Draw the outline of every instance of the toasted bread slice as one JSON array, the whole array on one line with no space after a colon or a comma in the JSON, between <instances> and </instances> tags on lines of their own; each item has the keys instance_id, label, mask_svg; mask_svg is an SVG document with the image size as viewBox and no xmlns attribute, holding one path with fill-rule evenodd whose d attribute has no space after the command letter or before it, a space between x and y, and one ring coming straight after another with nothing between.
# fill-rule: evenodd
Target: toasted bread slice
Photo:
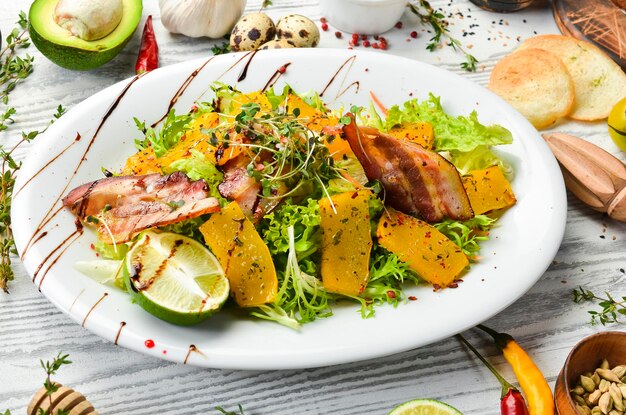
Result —
<instances>
[{"instance_id":1,"label":"toasted bread slice","mask_svg":"<svg viewBox=\"0 0 626 415\"><path fill-rule=\"evenodd\" d=\"M507 56L496 64L491 74L488 88L503 98L527 118L538 129L550 126L559 118L569 114L574 102L574 84L565 66L557 56L541 49L524 49Z\"/></svg>"},{"instance_id":2,"label":"toasted bread slice","mask_svg":"<svg viewBox=\"0 0 626 415\"><path fill-rule=\"evenodd\" d=\"M589 121L603 119L607 117L612 107L622 98L626 96L626 75L618 65L601 50L592 44L569 37L558 35L540 35L528 39L520 45L520 50L534 48L543 49L558 56L566 66L574 82L575 96L574 107L569 115L572 119Z\"/></svg>"}]
</instances>

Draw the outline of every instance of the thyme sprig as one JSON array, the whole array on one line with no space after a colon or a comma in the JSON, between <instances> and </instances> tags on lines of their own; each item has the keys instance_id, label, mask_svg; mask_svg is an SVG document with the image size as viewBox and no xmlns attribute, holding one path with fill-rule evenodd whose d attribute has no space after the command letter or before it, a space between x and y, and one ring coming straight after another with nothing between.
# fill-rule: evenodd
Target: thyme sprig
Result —
<instances>
[{"instance_id":1,"label":"thyme sprig","mask_svg":"<svg viewBox=\"0 0 626 415\"><path fill-rule=\"evenodd\" d=\"M57 119L61 117L66 111L62 105L59 105L51 121L44 129L28 132L22 132L20 140L14 146L9 149L0 144L0 156L2 159L0 166L0 288L6 293L8 293L8 282L14 279L14 273L11 267L11 255L16 254L15 243L11 227L11 202L13 194L16 175L22 164L14 159L14 153L22 144L32 141L39 135L46 131L49 126Z\"/></svg>"},{"instance_id":2,"label":"thyme sprig","mask_svg":"<svg viewBox=\"0 0 626 415\"><path fill-rule=\"evenodd\" d=\"M0 101L6 106L8 102L9 94L21 80L25 79L33 71L33 57L29 55L23 57L17 56L17 50L25 48L30 45L30 39L28 35L28 21L25 13L21 10L16 26L6 38L6 46L0 50ZM9 112L9 109L5 110L0 118L0 131L6 129L7 122L11 120Z\"/></svg>"},{"instance_id":3,"label":"thyme sprig","mask_svg":"<svg viewBox=\"0 0 626 415\"><path fill-rule=\"evenodd\" d=\"M215 407L215 409L222 413L224 415L244 415L243 409L242 405L239 404L238 406L239 412L229 411L226 410L221 407Z\"/></svg>"},{"instance_id":4,"label":"thyme sprig","mask_svg":"<svg viewBox=\"0 0 626 415\"><path fill-rule=\"evenodd\" d=\"M216 44L212 46L211 51L212 51L214 55L218 55L227 53L231 52L230 46L229 42L225 41L220 44L220 45Z\"/></svg>"},{"instance_id":5,"label":"thyme sprig","mask_svg":"<svg viewBox=\"0 0 626 415\"><path fill-rule=\"evenodd\" d=\"M450 33L448 28L449 24L445 19L444 14L433 8L427 0L419 0L419 5L413 3L409 3L409 8L414 14L418 16L423 24L430 25L435 34L430 38L426 49L432 52L436 50L442 43L443 39L447 39L447 45L464 54L466 60L460 66L467 71L471 72L475 72L478 60L465 49L459 40L453 37Z\"/></svg>"},{"instance_id":6,"label":"thyme sprig","mask_svg":"<svg viewBox=\"0 0 626 415\"><path fill-rule=\"evenodd\" d=\"M50 408L53 408L52 395L59 390L59 384L51 380L52 375L55 375L58 370L64 365L73 363L68 359L69 355L60 353L51 361L46 361L40 360L41 365L46 374L46 378L44 382L44 387L46 390L46 395L50 402ZM59 415L68 415L70 411L66 411L60 408L54 412ZM38 415L46 415L46 413L43 409L39 408Z\"/></svg>"},{"instance_id":7,"label":"thyme sprig","mask_svg":"<svg viewBox=\"0 0 626 415\"><path fill-rule=\"evenodd\" d=\"M590 290L581 287L579 287L573 290L573 298L574 302L579 303L587 302L596 300L600 302L597 304L601 307L601 311L591 310L587 311L591 316L591 325L599 323L603 325L611 323L617 323L624 322L619 318L626 315L626 296L620 298L622 300L616 300L609 292L605 292L606 297L600 297Z\"/></svg>"}]
</instances>

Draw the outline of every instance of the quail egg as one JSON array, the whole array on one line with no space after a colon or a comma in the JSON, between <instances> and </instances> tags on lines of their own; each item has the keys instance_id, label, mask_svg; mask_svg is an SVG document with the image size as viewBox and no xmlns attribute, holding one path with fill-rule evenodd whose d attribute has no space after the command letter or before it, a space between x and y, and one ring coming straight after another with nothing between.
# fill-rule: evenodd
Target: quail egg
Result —
<instances>
[{"instance_id":1,"label":"quail egg","mask_svg":"<svg viewBox=\"0 0 626 415\"><path fill-rule=\"evenodd\" d=\"M276 40L272 40L264 44L260 47L259 46L259 50L277 49L286 48L295 48L294 44L289 41L285 39L280 39Z\"/></svg>"},{"instance_id":2,"label":"quail egg","mask_svg":"<svg viewBox=\"0 0 626 415\"><path fill-rule=\"evenodd\" d=\"M248 51L257 49L260 46L274 39L276 33L276 29L274 24L270 17L263 13L252 13L242 17L236 24L231 32L230 41L230 46L232 51Z\"/></svg>"},{"instance_id":3,"label":"quail egg","mask_svg":"<svg viewBox=\"0 0 626 415\"><path fill-rule=\"evenodd\" d=\"M290 41L297 47L314 47L318 45L320 38L320 33L315 23L305 16L294 14L293 14L282 17L278 22L277 27L277 35L278 39L285 39Z\"/></svg>"}]
</instances>

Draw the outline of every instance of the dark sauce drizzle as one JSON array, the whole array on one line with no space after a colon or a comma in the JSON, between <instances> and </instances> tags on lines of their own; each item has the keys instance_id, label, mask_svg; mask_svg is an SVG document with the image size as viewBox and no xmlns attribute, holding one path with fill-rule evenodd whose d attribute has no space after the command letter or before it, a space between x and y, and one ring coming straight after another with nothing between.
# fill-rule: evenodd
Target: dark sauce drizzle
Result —
<instances>
[{"instance_id":1,"label":"dark sauce drizzle","mask_svg":"<svg viewBox=\"0 0 626 415\"><path fill-rule=\"evenodd\" d=\"M32 176L30 177L18 191L14 193L13 198L17 197L18 194L34 179L45 170L55 161L69 149L73 145L80 141L81 137L80 133L77 133L75 139L56 155L51 159Z\"/></svg>"},{"instance_id":2,"label":"dark sauce drizzle","mask_svg":"<svg viewBox=\"0 0 626 415\"><path fill-rule=\"evenodd\" d=\"M261 91L264 92L269 88L273 87L280 77L284 74L286 70L291 64L291 62L288 62L277 69L274 73L269 79Z\"/></svg>"},{"instance_id":3,"label":"dark sauce drizzle","mask_svg":"<svg viewBox=\"0 0 626 415\"><path fill-rule=\"evenodd\" d=\"M126 325L127 323L123 321L119 323L121 324L120 325L118 329L117 333L115 337L114 344L117 345L118 345L118 341L121 334L122 330Z\"/></svg>"},{"instance_id":4,"label":"dark sauce drizzle","mask_svg":"<svg viewBox=\"0 0 626 415\"><path fill-rule=\"evenodd\" d=\"M67 244L51 262L47 269L45 270L40 279L38 286L38 290L41 291L41 287L44 280L47 274L53 267L56 263L73 243L77 241L83 233L82 230L79 230L78 233L75 238L67 243Z\"/></svg>"},{"instance_id":5,"label":"dark sauce drizzle","mask_svg":"<svg viewBox=\"0 0 626 415\"><path fill-rule=\"evenodd\" d=\"M258 50L255 50L251 52L245 55L244 54L244 58L249 55L250 55L250 57L239 75L237 79L237 83L243 81L247 77L247 73L252 60L256 54ZM237 62L238 64L241 60L241 59ZM231 66L231 68L229 70L233 68Z\"/></svg>"},{"instance_id":6,"label":"dark sauce drizzle","mask_svg":"<svg viewBox=\"0 0 626 415\"><path fill-rule=\"evenodd\" d=\"M122 91L110 106L103 117L82 156L78 164L71 175L68 179L63 189L59 194L36 228L35 232L28 241L21 257L23 259L28 249L33 245L32 242L42 230L45 225L63 209L62 204L58 209L52 213L52 211L67 190L72 180L75 176L85 160L102 127L119 104L132 85L140 78L136 76L124 87ZM33 278L33 284L37 274L45 263L49 260L52 255L68 242L69 239L77 233L82 233L82 225L79 229L77 224L77 230L65 239L47 255L38 267ZM49 270L59 258L57 257L52 265L47 269ZM69 147L68 146L61 154Z\"/></svg>"},{"instance_id":7,"label":"dark sauce drizzle","mask_svg":"<svg viewBox=\"0 0 626 415\"><path fill-rule=\"evenodd\" d=\"M87 320L89 316L92 312L108 295L108 294L106 291L102 296L90 309L85 316L82 322L81 326L84 327Z\"/></svg>"},{"instance_id":8,"label":"dark sauce drizzle","mask_svg":"<svg viewBox=\"0 0 626 415\"><path fill-rule=\"evenodd\" d=\"M63 208L61 205L57 210L52 213L51 216L48 212L49 217L40 223L36 229L33 235L26 245L21 254L19 259L23 260L28 250L37 242L42 238L41 236L37 237L43 229Z\"/></svg>"},{"instance_id":9,"label":"dark sauce drizzle","mask_svg":"<svg viewBox=\"0 0 626 415\"><path fill-rule=\"evenodd\" d=\"M50 252L38 266L35 271L33 275L32 282L34 283L38 275L42 268L55 253L70 241L74 237L79 236L83 231L77 229L68 236Z\"/></svg>"},{"instance_id":10,"label":"dark sauce drizzle","mask_svg":"<svg viewBox=\"0 0 626 415\"><path fill-rule=\"evenodd\" d=\"M195 78L204 68L210 61L214 59L214 55L207 60L199 67L194 70L186 79L181 85L173 97L170 101L168 108L164 115L158 120L154 122L151 126L153 128L165 119L173 107L184 93L189 86Z\"/></svg>"},{"instance_id":11,"label":"dark sauce drizzle","mask_svg":"<svg viewBox=\"0 0 626 415\"><path fill-rule=\"evenodd\" d=\"M354 81L346 87L340 92L338 94L336 98L338 98L347 92L351 87L355 86L355 93L358 93L360 89L360 82L358 81Z\"/></svg>"},{"instance_id":12,"label":"dark sauce drizzle","mask_svg":"<svg viewBox=\"0 0 626 415\"><path fill-rule=\"evenodd\" d=\"M187 362L192 352L194 352L204 356L204 355L195 345L191 344L189 347L188 351L184 360L183 364L187 364Z\"/></svg>"},{"instance_id":13,"label":"dark sauce drizzle","mask_svg":"<svg viewBox=\"0 0 626 415\"><path fill-rule=\"evenodd\" d=\"M330 86L336 79L339 74L348 63L350 63L350 69L356 59L356 55L353 55L344 62L338 69L332 77L319 95L321 98ZM346 73L346 77L349 71ZM345 80L345 75L344 77L344 82Z\"/></svg>"}]
</instances>

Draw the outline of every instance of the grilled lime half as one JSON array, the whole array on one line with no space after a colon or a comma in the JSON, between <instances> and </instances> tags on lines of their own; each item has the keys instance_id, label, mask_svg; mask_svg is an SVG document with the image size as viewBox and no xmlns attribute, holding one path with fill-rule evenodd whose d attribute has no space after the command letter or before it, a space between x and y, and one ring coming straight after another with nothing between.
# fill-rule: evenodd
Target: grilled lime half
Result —
<instances>
[{"instance_id":1,"label":"grilled lime half","mask_svg":"<svg viewBox=\"0 0 626 415\"><path fill-rule=\"evenodd\" d=\"M148 231L143 233L126 255L124 265L126 287L135 302L147 311L160 319L179 325L193 325L205 320L218 311L229 297L229 283L217 259L204 245L190 238L173 233Z\"/></svg>"},{"instance_id":2,"label":"grilled lime half","mask_svg":"<svg viewBox=\"0 0 626 415\"><path fill-rule=\"evenodd\" d=\"M401 404L392 410L388 415L463 415L460 411L442 402L431 399L415 399Z\"/></svg>"}]
</instances>

